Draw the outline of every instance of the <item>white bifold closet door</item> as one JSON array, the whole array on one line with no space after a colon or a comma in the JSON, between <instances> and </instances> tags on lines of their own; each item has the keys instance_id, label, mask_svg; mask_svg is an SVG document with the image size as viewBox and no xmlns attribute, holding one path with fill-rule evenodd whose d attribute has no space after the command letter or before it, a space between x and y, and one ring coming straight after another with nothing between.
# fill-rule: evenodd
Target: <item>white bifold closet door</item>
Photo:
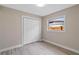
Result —
<instances>
[{"instance_id":1,"label":"white bifold closet door","mask_svg":"<svg viewBox=\"0 0 79 59\"><path fill-rule=\"evenodd\" d=\"M35 19L25 17L23 18L24 20L24 32L23 30L24 34L24 44L32 43L33 42L41 40L40 39L41 29L41 25L39 20L35 20Z\"/></svg>"}]
</instances>

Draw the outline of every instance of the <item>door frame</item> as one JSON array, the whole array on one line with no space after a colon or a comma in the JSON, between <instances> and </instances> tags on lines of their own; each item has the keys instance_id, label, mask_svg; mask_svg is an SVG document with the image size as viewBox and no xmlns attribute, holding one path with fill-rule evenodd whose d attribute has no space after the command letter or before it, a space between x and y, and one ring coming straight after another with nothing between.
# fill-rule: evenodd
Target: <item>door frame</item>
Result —
<instances>
[{"instance_id":1,"label":"door frame","mask_svg":"<svg viewBox=\"0 0 79 59\"><path fill-rule=\"evenodd\" d=\"M22 34L21 32L22 40L22 46L24 46L24 18L33 19L35 19L33 17L29 16L27 16L23 15L21 21L21 26Z\"/></svg>"}]
</instances>

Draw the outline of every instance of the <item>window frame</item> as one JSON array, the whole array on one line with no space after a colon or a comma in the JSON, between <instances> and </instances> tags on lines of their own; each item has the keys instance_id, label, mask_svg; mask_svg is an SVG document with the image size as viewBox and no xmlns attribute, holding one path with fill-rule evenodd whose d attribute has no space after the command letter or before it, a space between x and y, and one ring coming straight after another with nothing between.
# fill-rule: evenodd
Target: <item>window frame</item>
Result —
<instances>
[{"instance_id":1,"label":"window frame","mask_svg":"<svg viewBox=\"0 0 79 59\"><path fill-rule=\"evenodd\" d=\"M63 16L52 17L47 19L47 31L58 32L65 32L66 26L65 24L67 23L65 23L66 17L65 15L61 15ZM62 31L61 29L60 31L54 30L49 30L48 27L48 20L51 19L57 19L61 17L64 17L64 30Z\"/></svg>"}]
</instances>

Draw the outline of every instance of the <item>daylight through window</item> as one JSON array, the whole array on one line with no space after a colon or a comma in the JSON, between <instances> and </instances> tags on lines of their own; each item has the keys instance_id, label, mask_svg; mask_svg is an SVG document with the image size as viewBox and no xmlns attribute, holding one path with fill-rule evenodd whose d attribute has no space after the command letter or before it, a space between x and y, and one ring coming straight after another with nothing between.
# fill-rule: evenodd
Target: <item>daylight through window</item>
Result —
<instances>
[{"instance_id":1,"label":"daylight through window","mask_svg":"<svg viewBox=\"0 0 79 59\"><path fill-rule=\"evenodd\" d=\"M49 19L48 20L48 30L57 31L64 31L64 25L65 17L63 16L61 17L60 17L52 19L53 18Z\"/></svg>"}]
</instances>

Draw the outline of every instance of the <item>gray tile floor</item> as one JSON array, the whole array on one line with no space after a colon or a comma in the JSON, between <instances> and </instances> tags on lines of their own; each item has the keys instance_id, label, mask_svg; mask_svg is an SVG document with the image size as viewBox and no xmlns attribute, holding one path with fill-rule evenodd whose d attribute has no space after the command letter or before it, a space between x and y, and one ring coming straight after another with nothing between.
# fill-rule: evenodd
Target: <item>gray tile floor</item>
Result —
<instances>
[{"instance_id":1,"label":"gray tile floor","mask_svg":"<svg viewBox=\"0 0 79 59\"><path fill-rule=\"evenodd\" d=\"M22 47L11 50L2 52L1 55L68 55L66 53L57 48L57 47L47 43L43 42L36 42L29 44L25 45Z\"/></svg>"}]
</instances>

